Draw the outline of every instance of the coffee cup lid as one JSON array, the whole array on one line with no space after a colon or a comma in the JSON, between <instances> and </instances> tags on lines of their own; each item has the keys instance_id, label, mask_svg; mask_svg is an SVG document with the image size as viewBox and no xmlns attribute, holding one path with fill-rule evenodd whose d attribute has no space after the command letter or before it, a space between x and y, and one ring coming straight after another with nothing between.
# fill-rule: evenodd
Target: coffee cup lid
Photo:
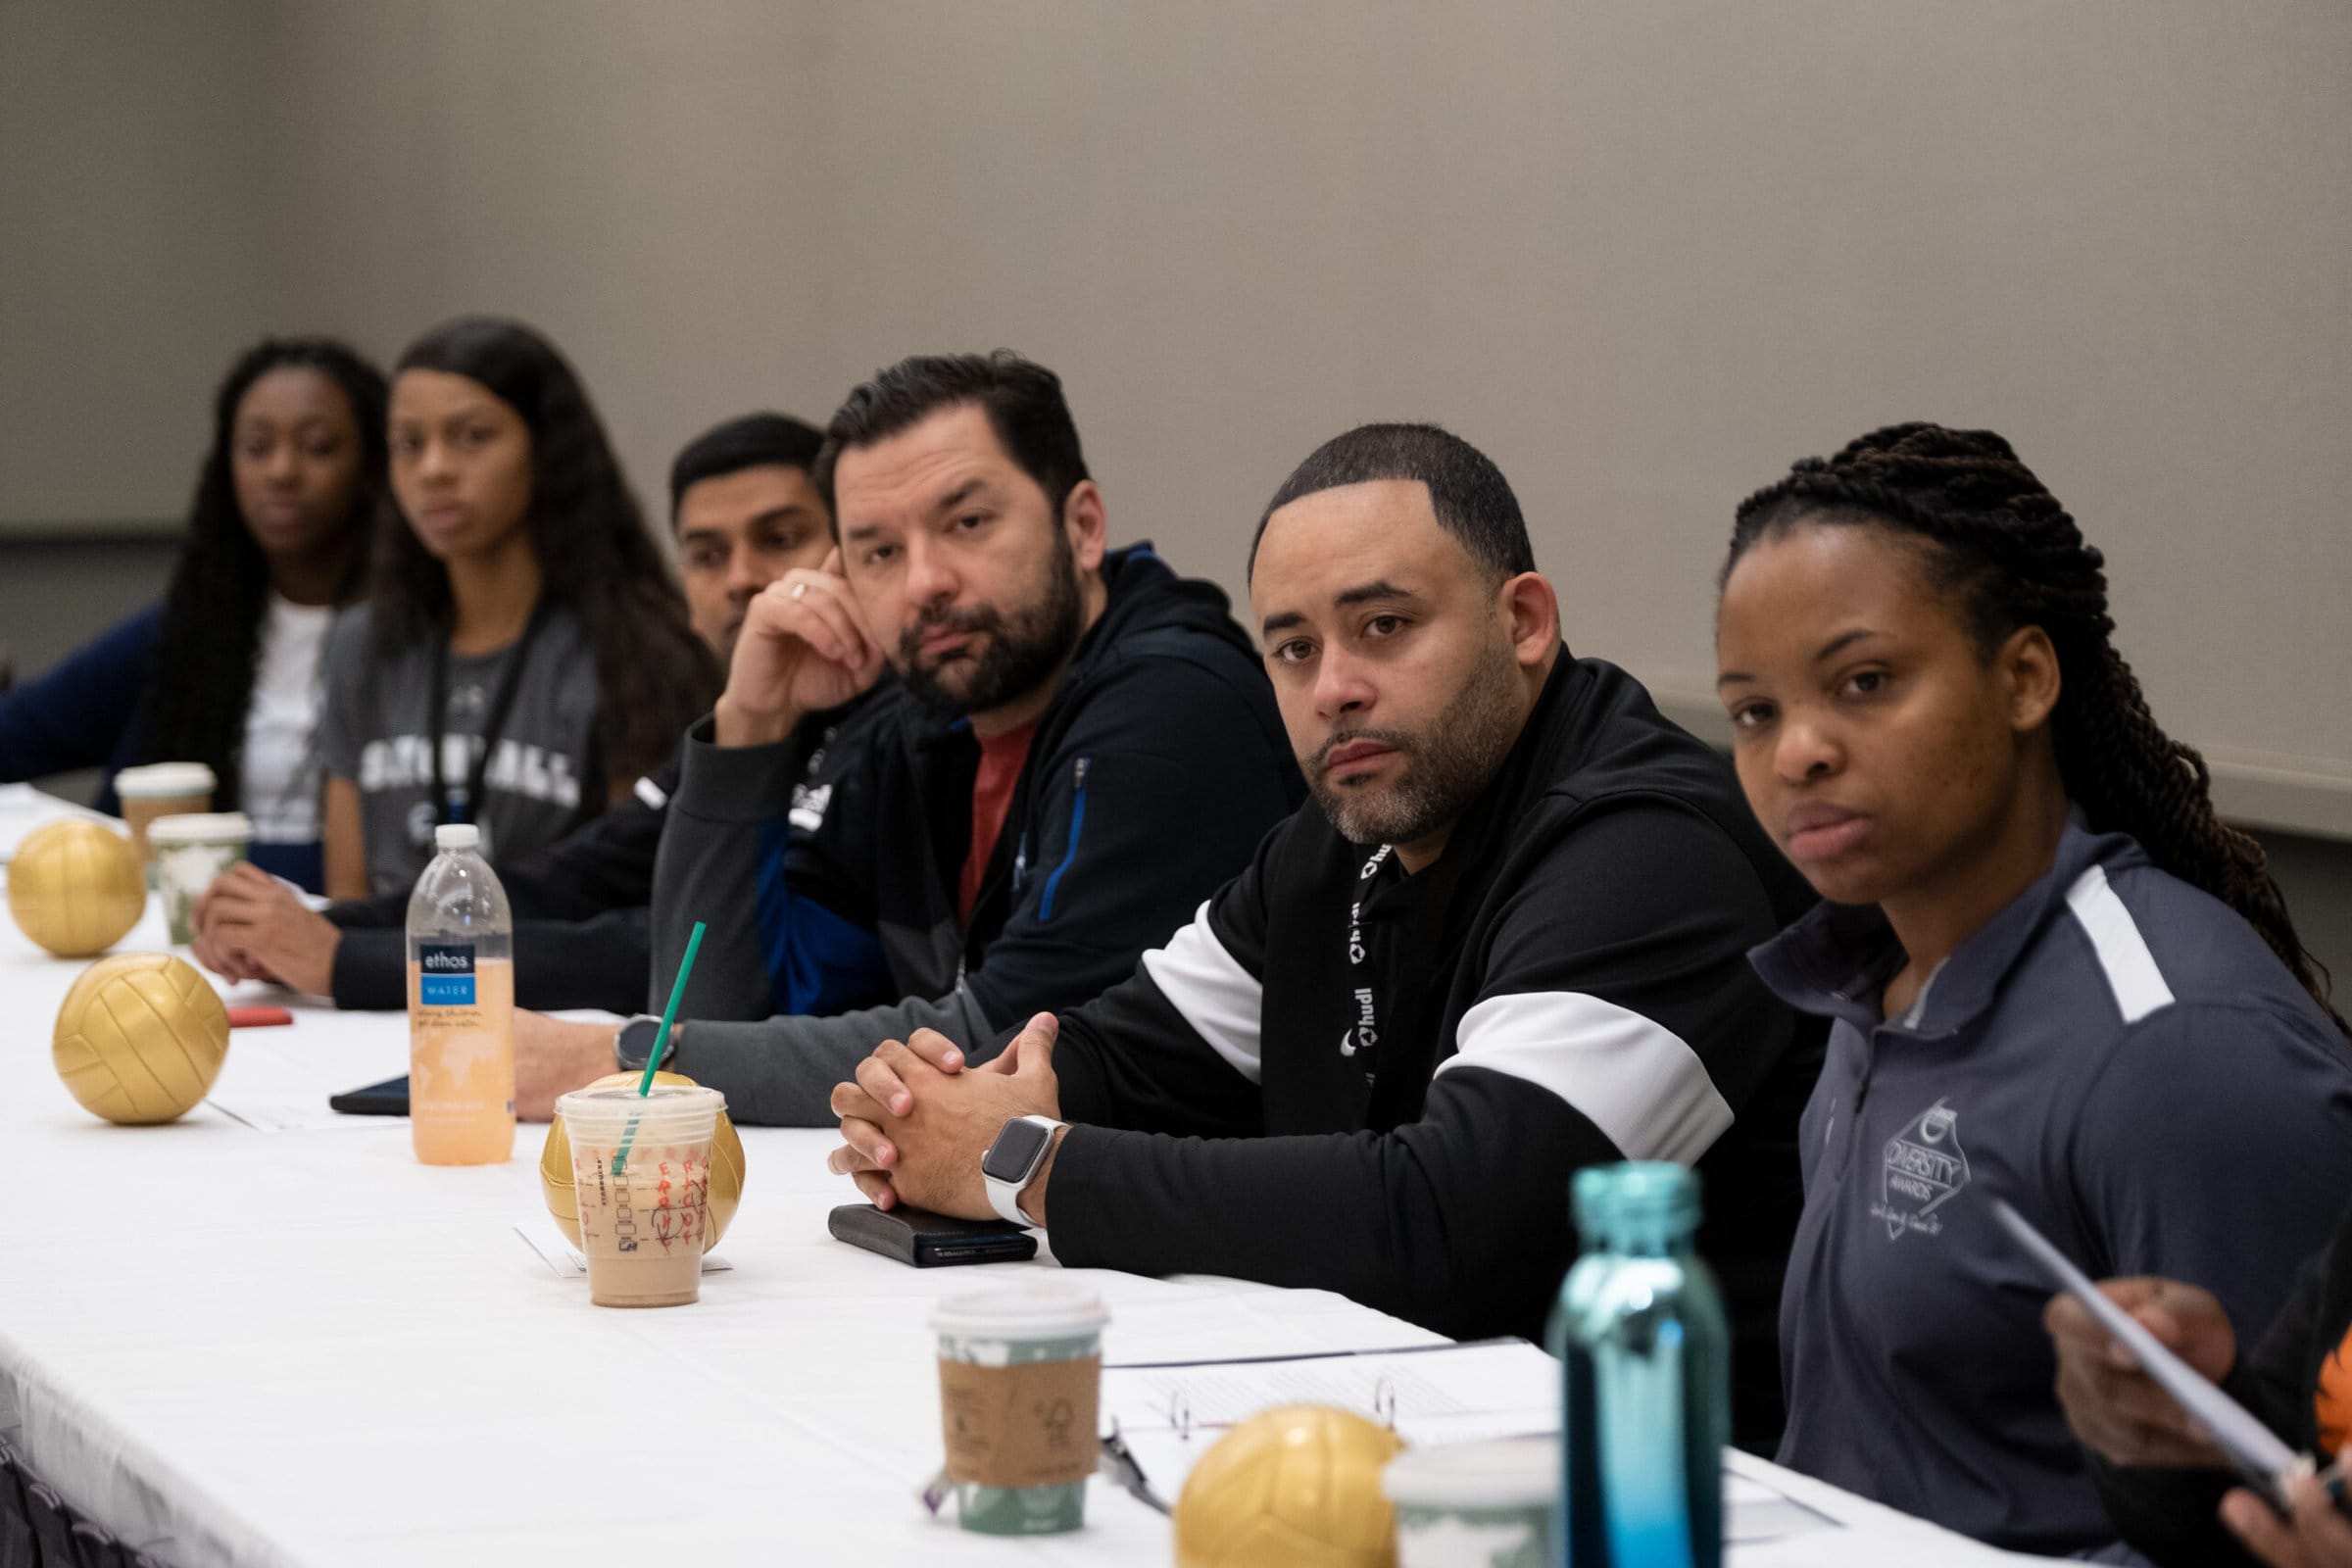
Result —
<instances>
[{"instance_id":1,"label":"coffee cup lid","mask_svg":"<svg viewBox=\"0 0 2352 1568\"><path fill-rule=\"evenodd\" d=\"M942 1334L1019 1341L1060 1338L1100 1330L1110 1316L1096 1290L1081 1285L1041 1280L1032 1284L968 1291L943 1298L932 1311L931 1328Z\"/></svg>"},{"instance_id":2,"label":"coffee cup lid","mask_svg":"<svg viewBox=\"0 0 2352 1568\"><path fill-rule=\"evenodd\" d=\"M216 785L216 777L209 765L199 762L161 762L122 769L115 776L117 796L132 799L148 799L185 795L209 795Z\"/></svg>"},{"instance_id":3,"label":"coffee cup lid","mask_svg":"<svg viewBox=\"0 0 2352 1568\"><path fill-rule=\"evenodd\" d=\"M241 812L172 814L158 818L148 825L149 843L183 844L251 840L251 825L248 816Z\"/></svg>"},{"instance_id":4,"label":"coffee cup lid","mask_svg":"<svg viewBox=\"0 0 2352 1568\"><path fill-rule=\"evenodd\" d=\"M1405 1450L1384 1468L1383 1489L1390 1500L1401 1505L1449 1509L1508 1509L1551 1503L1560 1482L1560 1450L1557 1437L1543 1436L1480 1441Z\"/></svg>"},{"instance_id":5,"label":"coffee cup lid","mask_svg":"<svg viewBox=\"0 0 2352 1568\"><path fill-rule=\"evenodd\" d=\"M574 1090L557 1097L553 1111L570 1126L608 1128L635 1121L642 1128L712 1120L726 1109L722 1092L694 1084L657 1083L648 1095L640 1096L633 1084Z\"/></svg>"}]
</instances>

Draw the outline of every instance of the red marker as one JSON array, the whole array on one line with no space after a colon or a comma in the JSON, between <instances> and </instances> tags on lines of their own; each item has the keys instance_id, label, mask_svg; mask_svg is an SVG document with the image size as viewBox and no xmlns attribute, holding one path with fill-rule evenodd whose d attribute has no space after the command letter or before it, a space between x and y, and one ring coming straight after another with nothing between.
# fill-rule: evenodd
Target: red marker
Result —
<instances>
[{"instance_id":1,"label":"red marker","mask_svg":"<svg viewBox=\"0 0 2352 1568\"><path fill-rule=\"evenodd\" d=\"M247 1005L226 1008L229 1026L233 1029L255 1027L291 1026L294 1020L292 1013L284 1007L271 1005Z\"/></svg>"}]
</instances>

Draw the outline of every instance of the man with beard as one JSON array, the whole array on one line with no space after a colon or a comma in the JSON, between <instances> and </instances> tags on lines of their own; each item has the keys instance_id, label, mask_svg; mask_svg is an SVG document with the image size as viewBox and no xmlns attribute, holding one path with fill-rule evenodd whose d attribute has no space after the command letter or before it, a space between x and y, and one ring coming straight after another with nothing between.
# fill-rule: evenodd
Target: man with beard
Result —
<instances>
[{"instance_id":1,"label":"man with beard","mask_svg":"<svg viewBox=\"0 0 2352 1568\"><path fill-rule=\"evenodd\" d=\"M1709 1177L1701 1248L1722 1273L1738 1338L1736 1432L1749 1446L1769 1443L1781 1420L1773 1310L1800 1199L1793 1131L1820 1060L1821 1035L1764 990L1744 956L1810 905L1811 894L1755 825L1726 760L1662 717L1639 684L1612 664L1569 656L1511 489L1483 454L1432 425L1370 425L1328 442L1285 481L1262 517L1250 579L1269 674L1314 801L1265 840L1251 863L1119 987L1057 1019L1040 1015L985 1070L957 1071L976 1035L887 1041L834 1096L847 1144L831 1157L876 1201L1047 1226L1063 1265L1222 1274L1341 1293L1457 1337L1538 1333L1575 1249L1567 1196L1578 1167L1628 1158L1695 1161Z\"/></svg>"},{"instance_id":2,"label":"man with beard","mask_svg":"<svg viewBox=\"0 0 2352 1568\"><path fill-rule=\"evenodd\" d=\"M994 1039L1040 1008L1066 1006L1106 989L1229 876L1304 794L1250 640L1213 585L1179 578L1145 545L1107 550L1105 501L1090 475L1057 376L1017 355L910 358L854 391L832 419L814 479L834 518L838 550L824 569L788 572L752 601L715 712L690 730L659 858L654 904L654 1005L663 1002L695 921L707 923L668 1064L726 1095L731 1116L746 1122L829 1125L828 1093L881 1038L935 1028L964 1039ZM537 1021L517 1035L518 1110L544 1116L557 1092L647 1058L660 1019L648 1016L620 1028ZM831 1016L791 1006L790 995L878 935L897 1002ZM807 758L805 717L867 687L887 665L899 681L844 728L825 759Z\"/></svg>"}]
</instances>

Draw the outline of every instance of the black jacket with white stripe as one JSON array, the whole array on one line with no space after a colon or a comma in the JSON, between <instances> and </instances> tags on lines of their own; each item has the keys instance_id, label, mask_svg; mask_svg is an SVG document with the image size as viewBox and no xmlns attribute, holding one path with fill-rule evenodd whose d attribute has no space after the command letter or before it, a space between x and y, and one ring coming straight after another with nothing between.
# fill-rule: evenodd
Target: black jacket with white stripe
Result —
<instances>
[{"instance_id":1,"label":"black jacket with white stripe","mask_svg":"<svg viewBox=\"0 0 2352 1568\"><path fill-rule=\"evenodd\" d=\"M1766 1443L1780 1421L1773 1315L1800 1199L1794 1126L1819 1066L1822 1033L1764 990L1744 955L1807 908L1813 897L1754 823L1724 759L1663 717L1632 676L1563 651L1502 770L1458 821L1439 861L1408 877L1388 851L1348 844L1312 803L1272 831L1249 866L1125 983L1064 1017L1054 1059L1067 1134L1051 1174L1049 1223L1059 1261L1151 1273L1206 1272L1335 1291L1455 1336L1540 1335L1574 1249L1567 1190L1578 1167L1630 1157L1696 1161L1707 1180L1701 1248L1722 1278L1734 1321L1740 1440Z\"/></svg>"}]
</instances>

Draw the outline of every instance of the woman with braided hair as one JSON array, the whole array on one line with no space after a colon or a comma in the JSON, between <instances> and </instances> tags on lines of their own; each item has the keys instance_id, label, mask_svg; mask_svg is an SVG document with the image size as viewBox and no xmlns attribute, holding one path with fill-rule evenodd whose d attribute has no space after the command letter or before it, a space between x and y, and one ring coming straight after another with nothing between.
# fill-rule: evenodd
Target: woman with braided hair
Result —
<instances>
[{"instance_id":1,"label":"woman with braided hair","mask_svg":"<svg viewBox=\"0 0 2352 1568\"><path fill-rule=\"evenodd\" d=\"M253 821L253 864L316 892L321 887L320 782L315 739L322 698L321 652L334 612L357 598L366 578L369 537L385 482L385 381L380 371L339 341L308 337L264 340L239 357L215 393L212 440L190 507L188 537L164 600L104 632L40 679L0 698L0 781L104 764L110 769L96 805L114 812L113 771L130 764L162 760L206 762L216 775L215 809L244 811Z\"/></svg>"},{"instance_id":2,"label":"woman with braided hair","mask_svg":"<svg viewBox=\"0 0 2352 1568\"><path fill-rule=\"evenodd\" d=\"M2215 818L2198 756L2160 730L2111 635L2102 557L2005 441L1990 433L1907 423L1862 437L1829 460L1808 460L1739 507L1717 612L1718 687L1733 722L1736 766L1757 818L1827 902L1751 956L1767 984L1791 1004L1833 1019L1828 1055L1799 1139L1806 1199L1782 1298L1781 1338L1790 1405L1782 1462L2001 1546L2044 1552L2101 1552L2115 1536L2052 1388L2056 1362L2040 1324L2047 1284L1992 1221L1990 1199L2003 1197L2093 1275L2161 1275L2210 1289L2244 1338L2278 1309L2298 1261L2326 1238L2352 1183L2352 1051L2255 845Z\"/></svg>"}]
</instances>

